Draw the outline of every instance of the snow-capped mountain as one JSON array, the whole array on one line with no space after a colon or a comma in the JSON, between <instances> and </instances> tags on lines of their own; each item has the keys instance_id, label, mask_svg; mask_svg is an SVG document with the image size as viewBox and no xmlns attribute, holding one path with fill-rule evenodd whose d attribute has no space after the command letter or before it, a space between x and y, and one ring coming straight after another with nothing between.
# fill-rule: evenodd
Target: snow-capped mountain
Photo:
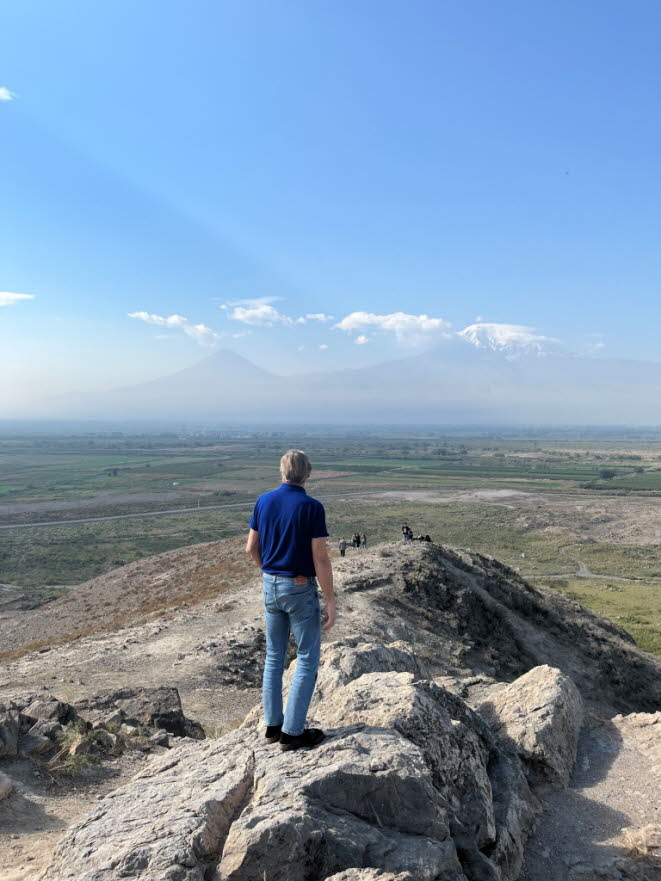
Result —
<instances>
[{"instance_id":1,"label":"snow-capped mountain","mask_svg":"<svg viewBox=\"0 0 661 881\"><path fill-rule=\"evenodd\" d=\"M120 389L77 396L50 402L40 415L97 418L244 421L259 423L305 422L494 424L499 423L661 425L661 364L598 358L584 358L558 351L554 340L538 336L528 329L515 326L508 332L478 323L416 355L359 368L335 369L286 377L267 372L230 350L218 351L190 367L160 379Z\"/></svg>"},{"instance_id":2,"label":"snow-capped mountain","mask_svg":"<svg viewBox=\"0 0 661 881\"><path fill-rule=\"evenodd\" d=\"M490 350L502 354L509 359L514 359L523 356L541 356L560 353L562 349L560 342L552 338L536 334L534 329L520 325L480 322L467 326L457 335L477 348Z\"/></svg>"}]
</instances>

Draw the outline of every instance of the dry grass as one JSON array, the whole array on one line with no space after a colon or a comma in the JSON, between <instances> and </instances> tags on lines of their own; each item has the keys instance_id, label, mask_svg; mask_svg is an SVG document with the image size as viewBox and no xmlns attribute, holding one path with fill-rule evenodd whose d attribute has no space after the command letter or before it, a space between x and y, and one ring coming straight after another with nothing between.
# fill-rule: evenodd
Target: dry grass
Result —
<instances>
[{"instance_id":1,"label":"dry grass","mask_svg":"<svg viewBox=\"0 0 661 881\"><path fill-rule=\"evenodd\" d=\"M218 739L240 726L244 720L244 717L235 717L223 725L209 724L202 725L206 738L206 739L213 740Z\"/></svg>"},{"instance_id":2,"label":"dry grass","mask_svg":"<svg viewBox=\"0 0 661 881\"><path fill-rule=\"evenodd\" d=\"M630 855L635 859L643 861L652 866L661 868L661 832L657 826L655 831L650 827L645 827L641 829L630 827L624 829L622 833L622 840Z\"/></svg>"},{"instance_id":3,"label":"dry grass","mask_svg":"<svg viewBox=\"0 0 661 881\"><path fill-rule=\"evenodd\" d=\"M58 600L22 617L23 631L6 634L11 641L22 642L0 653L0 663L16 660L26 654L65 644L93 635L114 632L164 616L182 605L192 606L217 597L254 577L256 571L243 552L243 541L227 540L170 552L123 567L85 584ZM218 609L230 608L228 603Z\"/></svg>"}]
</instances>

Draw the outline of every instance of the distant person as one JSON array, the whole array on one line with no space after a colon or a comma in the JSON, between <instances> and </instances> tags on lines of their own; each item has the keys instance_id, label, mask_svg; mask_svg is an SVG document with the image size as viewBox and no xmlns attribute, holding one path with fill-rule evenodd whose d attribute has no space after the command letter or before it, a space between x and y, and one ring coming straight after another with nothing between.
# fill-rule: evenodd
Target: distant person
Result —
<instances>
[{"instance_id":1,"label":"distant person","mask_svg":"<svg viewBox=\"0 0 661 881\"><path fill-rule=\"evenodd\" d=\"M352 543L355 548L359 548L360 546L360 536L358 533L354 533L352 539Z\"/></svg>"},{"instance_id":2,"label":"distant person","mask_svg":"<svg viewBox=\"0 0 661 881\"><path fill-rule=\"evenodd\" d=\"M425 535L425 539L424 540L431 543L432 541L429 535L427 535L429 534Z\"/></svg>"},{"instance_id":3,"label":"distant person","mask_svg":"<svg viewBox=\"0 0 661 881\"><path fill-rule=\"evenodd\" d=\"M327 532L323 504L307 495L304 485L311 472L310 460L301 450L288 450L280 461L281 487L258 497L252 516L246 550L263 573L264 601L266 632L266 655L263 678L263 705L267 743L279 742L282 751L316 746L326 737L320 729L305 727L307 712L315 685L320 655L321 621L323 617L325 631L335 624L336 610L332 569L326 545ZM282 679L290 631L294 634L297 647L296 671L290 687L285 711L283 716ZM325 610L320 614L317 578L325 598Z\"/></svg>"},{"instance_id":4,"label":"distant person","mask_svg":"<svg viewBox=\"0 0 661 881\"><path fill-rule=\"evenodd\" d=\"M364 533L361 538L361 547L366 549L367 543L366 535Z\"/></svg>"},{"instance_id":5,"label":"distant person","mask_svg":"<svg viewBox=\"0 0 661 881\"><path fill-rule=\"evenodd\" d=\"M403 540L406 544L409 540L410 536L410 531L408 525L409 524L404 523L402 527Z\"/></svg>"},{"instance_id":6,"label":"distant person","mask_svg":"<svg viewBox=\"0 0 661 881\"><path fill-rule=\"evenodd\" d=\"M339 550L341 557L345 557L347 545L347 541L342 537L339 542Z\"/></svg>"}]
</instances>

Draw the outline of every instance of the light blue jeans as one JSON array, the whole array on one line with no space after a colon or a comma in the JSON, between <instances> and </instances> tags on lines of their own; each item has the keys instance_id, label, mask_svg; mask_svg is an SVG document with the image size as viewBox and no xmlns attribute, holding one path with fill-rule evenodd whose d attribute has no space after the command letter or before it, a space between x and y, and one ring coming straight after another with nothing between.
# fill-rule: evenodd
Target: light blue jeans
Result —
<instances>
[{"instance_id":1,"label":"light blue jeans","mask_svg":"<svg viewBox=\"0 0 661 881\"><path fill-rule=\"evenodd\" d=\"M316 578L309 578L307 584L295 585L294 578L264 573L263 578L266 637L266 656L263 679L263 707L266 726L282 725L282 731L290 735L300 735L305 728L307 712L316 681L320 654L321 632L320 606ZM289 691L285 713L283 717L282 680L290 632L293 632L297 646L297 666Z\"/></svg>"}]
</instances>

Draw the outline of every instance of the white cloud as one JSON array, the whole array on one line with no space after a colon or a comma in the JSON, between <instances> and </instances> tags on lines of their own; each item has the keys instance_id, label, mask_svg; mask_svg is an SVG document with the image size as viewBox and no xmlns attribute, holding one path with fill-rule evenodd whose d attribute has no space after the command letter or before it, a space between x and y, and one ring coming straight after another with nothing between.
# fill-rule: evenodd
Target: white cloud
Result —
<instances>
[{"instance_id":1,"label":"white cloud","mask_svg":"<svg viewBox=\"0 0 661 881\"><path fill-rule=\"evenodd\" d=\"M499 351L509 355L530 354L546 354L559 346L560 342L556 339L541 335L536 333L534 328L521 325L492 323L482 323L470 324L457 335L476 347Z\"/></svg>"},{"instance_id":2,"label":"white cloud","mask_svg":"<svg viewBox=\"0 0 661 881\"><path fill-rule=\"evenodd\" d=\"M8 102L13 100L16 96L10 89L4 86L0 86L0 102Z\"/></svg>"},{"instance_id":3,"label":"white cloud","mask_svg":"<svg viewBox=\"0 0 661 881\"><path fill-rule=\"evenodd\" d=\"M329 348L328 344L323 343L319 345L319 349L322 350L326 350Z\"/></svg>"},{"instance_id":4,"label":"white cloud","mask_svg":"<svg viewBox=\"0 0 661 881\"><path fill-rule=\"evenodd\" d=\"M321 313L308 313L297 321L299 322L310 321L314 321L322 323L326 323L334 320L334 316L329 314Z\"/></svg>"},{"instance_id":5,"label":"white cloud","mask_svg":"<svg viewBox=\"0 0 661 881\"><path fill-rule=\"evenodd\" d=\"M243 306L235 306L229 313L228 317L232 320L238 321L253 326L272 326L276 324L291 326L295 323L293 319L279 312L272 305L263 303L262 304Z\"/></svg>"},{"instance_id":6,"label":"white cloud","mask_svg":"<svg viewBox=\"0 0 661 881\"><path fill-rule=\"evenodd\" d=\"M360 335L353 341L357 345L363 345L369 342L369 338L365 335Z\"/></svg>"},{"instance_id":7,"label":"white cloud","mask_svg":"<svg viewBox=\"0 0 661 881\"><path fill-rule=\"evenodd\" d=\"M5 306L12 305L18 302L26 300L31 300L35 298L36 295L10 292L0 292L0 307Z\"/></svg>"},{"instance_id":8,"label":"white cloud","mask_svg":"<svg viewBox=\"0 0 661 881\"><path fill-rule=\"evenodd\" d=\"M168 316L162 316L144 311L136 311L138 312L128 313L129 317L159 326L179 329L192 338L200 345L205 346L214 346L220 339L222 335L214 331L205 325L200 323L196 324L191 323L188 319L181 315L175 314Z\"/></svg>"},{"instance_id":9,"label":"white cloud","mask_svg":"<svg viewBox=\"0 0 661 881\"><path fill-rule=\"evenodd\" d=\"M373 328L394 333L398 341L410 345L418 345L439 336L448 336L451 325L443 319L430 317L424 314L416 315L400 312L385 314L377 314L361 311L349 313L333 327L348 332Z\"/></svg>"},{"instance_id":10,"label":"white cloud","mask_svg":"<svg viewBox=\"0 0 661 881\"><path fill-rule=\"evenodd\" d=\"M268 305L282 300L282 297L276 296L264 296L266 297L248 298L242 298L234 300L230 300L222 303L220 307L221 309L226 310L238 306L253 307L263 305Z\"/></svg>"},{"instance_id":11,"label":"white cloud","mask_svg":"<svg viewBox=\"0 0 661 881\"><path fill-rule=\"evenodd\" d=\"M267 327L278 325L292 327L296 325L304 325L309 322L317 322L324 323L334 320L334 316L323 313L308 313L295 319L277 310L272 304L281 298L274 297L265 297L224 303L220 308L227 312L230 319L254 326L262 326Z\"/></svg>"}]
</instances>

